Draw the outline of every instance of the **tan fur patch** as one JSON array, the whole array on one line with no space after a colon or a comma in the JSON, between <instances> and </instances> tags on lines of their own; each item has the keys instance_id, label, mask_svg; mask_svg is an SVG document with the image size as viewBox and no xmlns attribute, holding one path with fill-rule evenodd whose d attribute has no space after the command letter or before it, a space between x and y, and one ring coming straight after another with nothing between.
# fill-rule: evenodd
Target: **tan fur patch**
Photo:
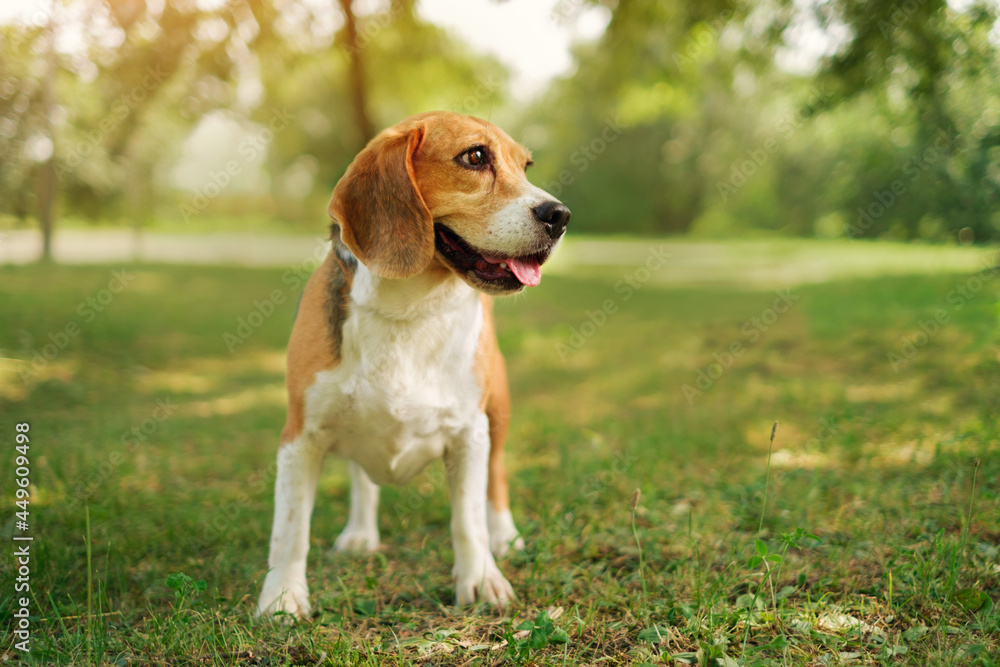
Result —
<instances>
[{"instance_id":1,"label":"tan fur patch","mask_svg":"<svg viewBox=\"0 0 1000 667\"><path fill-rule=\"evenodd\" d=\"M490 447L488 486L487 494L491 505L496 512L509 508L509 495L504 457L504 447L510 424L511 408L505 361L498 346L492 310L492 299L486 295L482 295L481 300L484 316L475 363L475 372L483 392L481 408L485 410L489 421Z\"/></svg>"},{"instance_id":2,"label":"tan fur patch","mask_svg":"<svg viewBox=\"0 0 1000 667\"><path fill-rule=\"evenodd\" d=\"M346 318L350 289L353 281L354 267L340 258L334 249L310 278L304 290L288 346L288 364L286 380L289 401L287 421L281 435L281 444L288 444L298 437L304 427L305 391L313 384L316 373L334 368L340 364L340 346L343 322Z\"/></svg>"}]
</instances>

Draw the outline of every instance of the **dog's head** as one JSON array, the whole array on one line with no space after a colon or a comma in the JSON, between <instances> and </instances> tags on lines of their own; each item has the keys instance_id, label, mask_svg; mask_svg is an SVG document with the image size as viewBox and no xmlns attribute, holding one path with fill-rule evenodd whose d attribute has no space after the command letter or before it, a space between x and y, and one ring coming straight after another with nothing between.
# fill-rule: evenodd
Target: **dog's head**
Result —
<instances>
[{"instance_id":1,"label":"dog's head","mask_svg":"<svg viewBox=\"0 0 1000 667\"><path fill-rule=\"evenodd\" d=\"M540 268L562 238L571 213L566 206L541 189L529 183L524 171L531 163L530 152L488 121L449 112L432 112L411 117L377 135L357 156L334 189L328 212L340 226L342 240L373 273L390 279L413 276L439 263L474 287L490 294L510 294L540 283Z\"/></svg>"}]
</instances>

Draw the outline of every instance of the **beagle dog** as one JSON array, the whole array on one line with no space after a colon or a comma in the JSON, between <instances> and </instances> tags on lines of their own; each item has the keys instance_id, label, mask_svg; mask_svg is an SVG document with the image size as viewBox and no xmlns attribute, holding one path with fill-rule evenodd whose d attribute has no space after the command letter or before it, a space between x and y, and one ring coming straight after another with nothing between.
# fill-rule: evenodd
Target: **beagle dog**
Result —
<instances>
[{"instance_id":1,"label":"beagle dog","mask_svg":"<svg viewBox=\"0 0 1000 667\"><path fill-rule=\"evenodd\" d=\"M540 283L542 265L561 241L571 212L551 195L528 182L524 171L532 164L530 152L488 121L454 113L434 112L413 116L379 134L359 153L335 187L329 207L334 248L305 286L289 343L287 371L288 415L278 452L274 519L267 573L258 604L258 614L284 612L303 618L310 614L306 570L311 513L322 463L327 452L348 460L352 487L347 525L334 543L337 551L370 551L379 548L377 517L380 484L404 484L435 459L443 458L451 497L456 603L463 606L479 601L503 606L515 593L494 560L524 545L510 513L503 448L509 425L510 406L504 359L498 349L490 296L513 294Z\"/></svg>"}]
</instances>

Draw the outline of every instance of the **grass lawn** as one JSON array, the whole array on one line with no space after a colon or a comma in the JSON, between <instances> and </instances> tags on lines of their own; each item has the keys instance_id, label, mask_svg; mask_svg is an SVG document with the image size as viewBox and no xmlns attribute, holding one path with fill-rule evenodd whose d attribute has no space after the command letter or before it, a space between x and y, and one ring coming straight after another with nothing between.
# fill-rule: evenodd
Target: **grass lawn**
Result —
<instances>
[{"instance_id":1,"label":"grass lawn","mask_svg":"<svg viewBox=\"0 0 1000 667\"><path fill-rule=\"evenodd\" d=\"M0 267L0 438L7 443L0 467L4 536L14 535L15 423L30 423L30 654L17 651L14 549L5 549L0 566L0 654L29 664L196 665L457 664L1000 665L1000 321L998 273L943 273L845 278L778 289L747 284L737 270L706 285L652 279L636 263L555 270L531 293L498 303L501 346L508 357L515 411L508 449L514 512L528 547L500 564L521 600L503 612L453 609L449 507L440 463L406 487L383 489L381 552L364 558L329 554L346 519L349 487L344 463L328 460L313 518L309 574L315 618L289 627L254 620L253 609L265 571L272 512L273 464L284 415L283 356L302 276L285 270L181 266L119 266Z\"/></svg>"}]
</instances>

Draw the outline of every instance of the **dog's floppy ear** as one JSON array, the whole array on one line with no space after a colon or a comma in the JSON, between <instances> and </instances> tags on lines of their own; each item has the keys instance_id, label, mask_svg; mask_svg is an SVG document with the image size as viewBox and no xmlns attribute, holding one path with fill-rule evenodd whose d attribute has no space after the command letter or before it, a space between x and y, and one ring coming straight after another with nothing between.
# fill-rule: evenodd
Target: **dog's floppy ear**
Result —
<instances>
[{"instance_id":1,"label":"dog's floppy ear","mask_svg":"<svg viewBox=\"0 0 1000 667\"><path fill-rule=\"evenodd\" d=\"M421 126L404 132L384 134L375 138L359 153L335 187L329 207L330 216L340 225L342 239L360 261L376 274L387 278L405 278L421 272L432 260L434 252L433 219L416 185L413 163L413 156L420 147L425 132Z\"/></svg>"}]
</instances>

